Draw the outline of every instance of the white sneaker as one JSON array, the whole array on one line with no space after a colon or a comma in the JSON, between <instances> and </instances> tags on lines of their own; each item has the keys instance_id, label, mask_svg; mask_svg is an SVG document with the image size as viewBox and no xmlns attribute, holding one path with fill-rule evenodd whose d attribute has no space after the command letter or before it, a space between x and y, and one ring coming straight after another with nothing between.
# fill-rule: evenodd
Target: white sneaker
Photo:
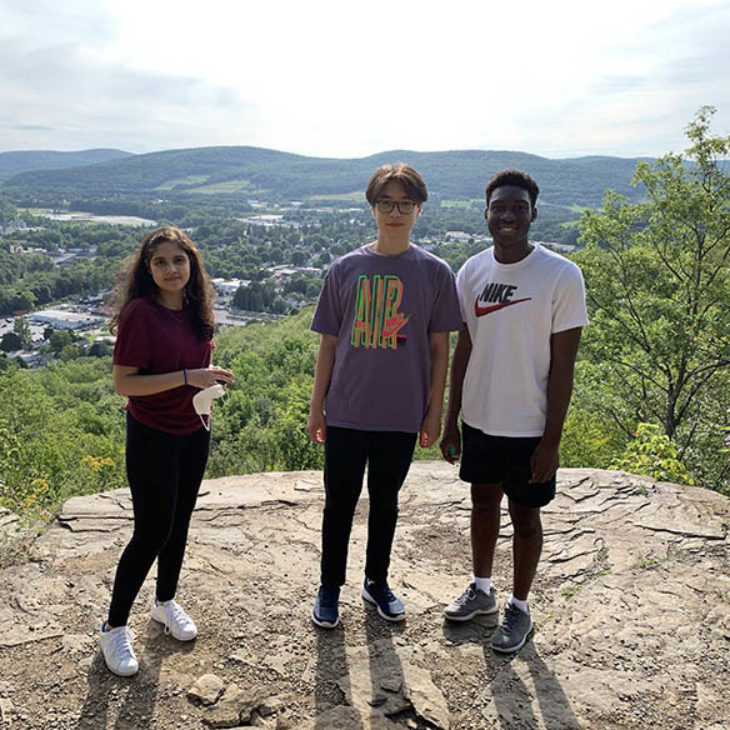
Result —
<instances>
[{"instance_id":1,"label":"white sneaker","mask_svg":"<svg viewBox=\"0 0 730 730\"><path fill-rule=\"evenodd\" d=\"M151 614L152 619L164 625L166 634L170 634L176 639L180 641L189 641L195 639L197 635L197 629L195 624L178 603L172 599L159 605L155 599Z\"/></svg>"},{"instance_id":2,"label":"white sneaker","mask_svg":"<svg viewBox=\"0 0 730 730\"><path fill-rule=\"evenodd\" d=\"M107 666L111 672L119 676L127 677L138 673L139 664L130 642L135 638L134 632L126 625L103 631L104 624L102 624L99 633L99 642Z\"/></svg>"}]
</instances>

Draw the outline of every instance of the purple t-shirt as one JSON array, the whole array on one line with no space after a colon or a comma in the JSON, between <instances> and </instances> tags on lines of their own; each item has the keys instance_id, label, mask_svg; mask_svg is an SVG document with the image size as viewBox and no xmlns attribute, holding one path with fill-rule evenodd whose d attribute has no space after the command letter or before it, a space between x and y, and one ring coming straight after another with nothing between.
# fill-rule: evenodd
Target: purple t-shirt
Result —
<instances>
[{"instance_id":1,"label":"purple t-shirt","mask_svg":"<svg viewBox=\"0 0 730 730\"><path fill-rule=\"evenodd\" d=\"M203 342L197 336L191 324L186 310L173 310L167 309L148 298L142 297L129 302L122 313L119 323L113 359L114 364L139 368L140 374L155 374L208 367L211 361L212 341ZM193 396L198 390L191 386L181 386L155 394L144 396L130 396L126 408L135 419L145 425L168 433L181 435L193 433L202 427L201 422L192 405Z\"/></svg>"},{"instance_id":2,"label":"purple t-shirt","mask_svg":"<svg viewBox=\"0 0 730 730\"><path fill-rule=\"evenodd\" d=\"M311 327L312 331L337 337L334 366L325 404L326 420L328 425L364 430L418 432L427 408L430 380L429 333L459 330L463 323L452 271L444 261L412 244L405 252L396 256L381 256L365 246L342 257L333 264L326 275Z\"/></svg>"}]
</instances>

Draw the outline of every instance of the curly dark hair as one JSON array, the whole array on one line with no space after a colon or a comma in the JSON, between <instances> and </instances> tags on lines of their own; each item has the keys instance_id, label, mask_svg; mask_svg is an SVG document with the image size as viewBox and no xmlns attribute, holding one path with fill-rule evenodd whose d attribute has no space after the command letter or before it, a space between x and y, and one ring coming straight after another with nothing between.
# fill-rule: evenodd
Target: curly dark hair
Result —
<instances>
[{"instance_id":1,"label":"curly dark hair","mask_svg":"<svg viewBox=\"0 0 730 730\"><path fill-rule=\"evenodd\" d=\"M211 341L216 326L213 311L213 294L212 287L201 256L196 246L181 229L171 226L166 226L155 230L146 235L137 251L126 262L119 274L116 287L112 296L112 305L114 312L110 325L110 332L116 332L122 312L131 300L141 297L157 298L158 289L149 270L149 263L157 246L166 241L176 243L187 255L190 265L190 277L185 287L183 301L192 325L201 341Z\"/></svg>"},{"instance_id":2,"label":"curly dark hair","mask_svg":"<svg viewBox=\"0 0 730 730\"><path fill-rule=\"evenodd\" d=\"M534 209L540 190L538 184L529 174L514 168L508 168L495 173L488 181L485 189L487 206L492 193L496 188L508 185L521 188L528 192L532 206Z\"/></svg>"}]
</instances>

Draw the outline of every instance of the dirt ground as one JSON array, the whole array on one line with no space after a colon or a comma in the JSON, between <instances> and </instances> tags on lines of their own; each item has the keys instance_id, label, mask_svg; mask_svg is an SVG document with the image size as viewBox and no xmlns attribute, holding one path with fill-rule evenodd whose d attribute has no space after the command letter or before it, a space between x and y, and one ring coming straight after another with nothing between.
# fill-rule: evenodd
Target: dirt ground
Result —
<instances>
[{"instance_id":1,"label":"dirt ground","mask_svg":"<svg viewBox=\"0 0 730 730\"><path fill-rule=\"evenodd\" d=\"M199 625L199 638L188 644L176 642L148 617L154 582L149 578L136 602L131 622L141 669L137 676L124 680L109 673L96 646L96 633L107 608L116 561L132 529L129 497L122 491L70 500L56 523L32 544L29 561L0 570L0 728L76 728L101 729L244 727L338 730L353 728L510 728L730 728L730 569L730 500L706 490L650 482L616 472L561 470L558 498L544 510L545 547L530 603L536 628L533 638L515 657L497 656L488 645L497 615L454 626L443 620L443 606L462 592L470 578L468 491L446 463L415 462L403 490L390 584L406 605L408 619L400 624L385 623L360 597L368 502L365 494L359 506L350 549L348 579L341 598L342 626L330 632L316 628L309 619L318 580L319 538L323 492L320 473L261 474L206 482L194 518L178 599ZM504 512L494 577L501 604L511 591L511 526Z\"/></svg>"}]
</instances>

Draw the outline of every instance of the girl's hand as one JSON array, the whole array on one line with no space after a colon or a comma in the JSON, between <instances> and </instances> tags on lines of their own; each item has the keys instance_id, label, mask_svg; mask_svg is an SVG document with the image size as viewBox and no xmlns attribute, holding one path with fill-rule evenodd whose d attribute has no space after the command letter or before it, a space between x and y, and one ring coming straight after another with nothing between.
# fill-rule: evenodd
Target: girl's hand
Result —
<instances>
[{"instance_id":1,"label":"girl's hand","mask_svg":"<svg viewBox=\"0 0 730 730\"><path fill-rule=\"evenodd\" d=\"M220 382L224 384L232 384L234 379L233 373L225 369L212 365L206 368L188 370L188 384L201 389L207 388Z\"/></svg>"}]
</instances>

